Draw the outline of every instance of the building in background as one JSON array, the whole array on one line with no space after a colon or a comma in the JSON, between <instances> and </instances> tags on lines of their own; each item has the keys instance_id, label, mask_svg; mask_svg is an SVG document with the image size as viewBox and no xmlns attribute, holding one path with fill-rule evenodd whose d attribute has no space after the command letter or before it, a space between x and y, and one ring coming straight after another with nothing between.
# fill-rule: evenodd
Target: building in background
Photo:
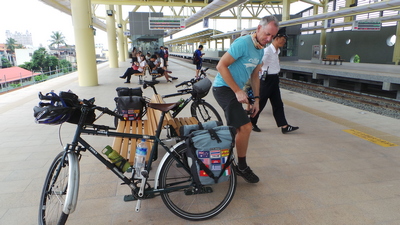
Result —
<instances>
[{"instance_id":1,"label":"building in background","mask_svg":"<svg viewBox=\"0 0 400 225\"><path fill-rule=\"evenodd\" d=\"M19 44L23 45L27 47L28 46L33 46L32 35L29 31L26 31L25 34L21 33L22 32L17 32L11 33L11 31L7 30L6 31L6 38L14 38L12 39L16 40L17 44Z\"/></svg>"}]
</instances>

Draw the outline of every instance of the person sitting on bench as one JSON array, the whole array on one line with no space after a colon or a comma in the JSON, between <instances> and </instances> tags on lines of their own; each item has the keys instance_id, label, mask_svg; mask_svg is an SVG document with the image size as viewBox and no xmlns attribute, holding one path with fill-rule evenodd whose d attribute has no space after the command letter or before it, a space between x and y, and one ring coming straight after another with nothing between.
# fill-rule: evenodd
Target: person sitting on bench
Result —
<instances>
[{"instance_id":1,"label":"person sitting on bench","mask_svg":"<svg viewBox=\"0 0 400 225\"><path fill-rule=\"evenodd\" d=\"M157 73L161 75L162 77L162 75L166 78L167 82L172 82L172 80L174 80L178 79L177 77L173 77L168 74L169 71L166 70L164 66L164 61L160 56L159 61L159 63L155 63L157 59L157 57L156 55L152 55L150 58L149 64L148 64L150 68L151 73Z\"/></svg>"},{"instance_id":2,"label":"person sitting on bench","mask_svg":"<svg viewBox=\"0 0 400 225\"><path fill-rule=\"evenodd\" d=\"M120 78L125 79L126 77L127 81L123 83L130 83L131 75L137 73L143 73L145 66L146 68L147 63L144 55L140 55L140 56L137 61L133 61L132 66L127 69L123 76L120 76ZM132 59L134 59L133 57ZM140 64L139 62L140 60Z\"/></svg>"}]
</instances>

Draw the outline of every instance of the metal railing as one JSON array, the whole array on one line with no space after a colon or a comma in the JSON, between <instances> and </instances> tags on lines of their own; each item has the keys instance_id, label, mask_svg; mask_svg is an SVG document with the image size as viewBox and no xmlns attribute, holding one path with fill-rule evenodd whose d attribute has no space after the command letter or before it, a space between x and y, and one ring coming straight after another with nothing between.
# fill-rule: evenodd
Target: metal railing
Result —
<instances>
[{"instance_id":1,"label":"metal railing","mask_svg":"<svg viewBox=\"0 0 400 225\"><path fill-rule=\"evenodd\" d=\"M29 77L22 77L18 80L7 81L7 78L5 74L0 74L0 93L6 92L15 89L35 84L51 79L65 75L76 71L77 69L76 67L72 66L70 67L66 67L56 68L56 70L52 70L48 72L42 72L38 75L33 75ZM34 74L34 72L31 73Z\"/></svg>"}]
</instances>

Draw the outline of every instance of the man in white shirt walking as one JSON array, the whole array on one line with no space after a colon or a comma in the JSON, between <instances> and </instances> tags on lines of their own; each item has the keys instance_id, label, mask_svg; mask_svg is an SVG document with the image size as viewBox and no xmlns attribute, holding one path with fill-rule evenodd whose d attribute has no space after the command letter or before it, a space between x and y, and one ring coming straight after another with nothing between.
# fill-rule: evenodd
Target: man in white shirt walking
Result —
<instances>
[{"instance_id":1,"label":"man in white shirt walking","mask_svg":"<svg viewBox=\"0 0 400 225\"><path fill-rule=\"evenodd\" d=\"M270 99L273 111L273 115L275 119L277 126L280 127L283 134L299 129L299 127L292 126L288 124L286 120L284 110L284 106L281 97L279 85L279 75L280 69L279 58L280 48L284 46L287 39L286 28L284 27L280 29L270 45L264 49L263 63L262 70L262 75L260 78L260 92L259 111L255 116L250 118L253 127L252 131L261 132L257 125L257 122L260 114L266 105L268 99Z\"/></svg>"}]
</instances>

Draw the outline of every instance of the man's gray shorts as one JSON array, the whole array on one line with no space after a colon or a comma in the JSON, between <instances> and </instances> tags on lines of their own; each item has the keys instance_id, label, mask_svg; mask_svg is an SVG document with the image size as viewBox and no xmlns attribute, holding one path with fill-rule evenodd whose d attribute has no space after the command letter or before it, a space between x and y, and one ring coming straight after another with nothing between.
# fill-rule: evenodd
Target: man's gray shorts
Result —
<instances>
[{"instance_id":1,"label":"man's gray shorts","mask_svg":"<svg viewBox=\"0 0 400 225\"><path fill-rule=\"evenodd\" d=\"M242 103L238 102L235 94L232 90L231 88L224 86L222 87L213 87L213 93L215 98L218 103L222 108L224 111L227 122L227 125L232 126L236 128L238 128L250 122L250 120L246 112L243 107Z\"/></svg>"}]
</instances>

